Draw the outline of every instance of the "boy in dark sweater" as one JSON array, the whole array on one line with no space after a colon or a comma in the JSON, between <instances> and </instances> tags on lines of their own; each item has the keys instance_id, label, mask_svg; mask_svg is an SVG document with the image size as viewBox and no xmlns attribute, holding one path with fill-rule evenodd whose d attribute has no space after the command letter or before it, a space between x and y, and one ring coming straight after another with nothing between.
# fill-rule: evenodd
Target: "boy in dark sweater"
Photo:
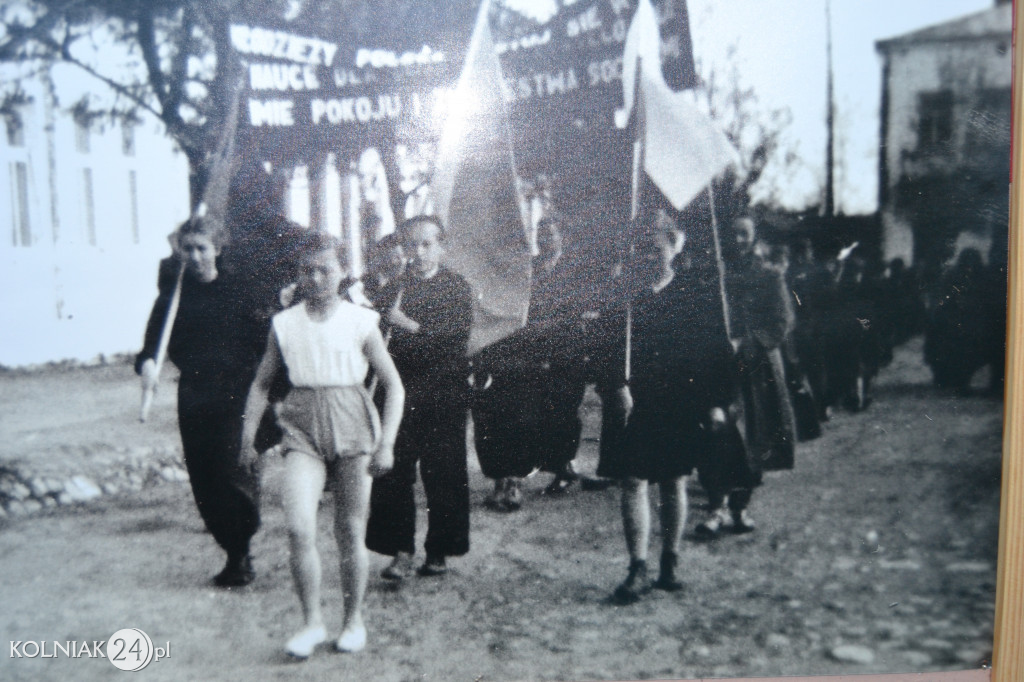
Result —
<instances>
[{"instance_id":1,"label":"boy in dark sweater","mask_svg":"<svg viewBox=\"0 0 1024 682\"><path fill-rule=\"evenodd\" d=\"M469 500L466 443L468 365L466 355L472 317L471 289L465 279L442 266L444 230L440 220L431 216L417 216L406 221L400 228L405 254L410 259L405 275L397 282L398 290L383 317L392 330L389 349L406 389L405 411L395 447L395 465L390 473L374 481L367 538L367 548L395 558L381 575L398 581L412 573L416 512L413 492L418 462L428 505L428 530L425 544L426 560L417 572L425 577L447 573L446 557L463 555L469 550Z\"/></svg>"}]
</instances>

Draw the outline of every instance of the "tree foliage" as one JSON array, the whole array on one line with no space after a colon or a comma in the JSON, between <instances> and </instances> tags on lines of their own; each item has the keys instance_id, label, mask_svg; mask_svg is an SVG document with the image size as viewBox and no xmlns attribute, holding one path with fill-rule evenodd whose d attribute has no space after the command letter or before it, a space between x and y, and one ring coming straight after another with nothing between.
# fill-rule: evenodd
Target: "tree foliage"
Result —
<instances>
[{"instance_id":1,"label":"tree foliage","mask_svg":"<svg viewBox=\"0 0 1024 682\"><path fill-rule=\"evenodd\" d=\"M748 210L753 201L754 188L764 179L770 164L792 165L796 160L790 153L780 157L782 135L790 121L790 113L786 108L764 111L755 88L743 85L738 70L734 64L723 73L713 68L707 69L698 90L698 98L739 152L739 165L728 169L715 183L716 202L720 218L725 222ZM730 53L730 59L734 53L734 48Z\"/></svg>"},{"instance_id":2,"label":"tree foliage","mask_svg":"<svg viewBox=\"0 0 1024 682\"><path fill-rule=\"evenodd\" d=\"M241 87L244 72L230 44L230 25L234 21L286 26L294 32L320 33L328 25L335 39L345 42L401 43L404 27L435 27L443 37L454 15L474 11L474 2L442 4L427 0L0 0L0 65L36 63L44 70L58 63L72 65L107 85L115 98L90 98L61 104L78 117L112 116L133 119L143 110L158 118L188 159L193 200L201 196L212 164L211 156L218 146L234 111L231 106L235 90ZM17 87L9 87L0 106L14 104L20 95Z\"/></svg>"},{"instance_id":3,"label":"tree foliage","mask_svg":"<svg viewBox=\"0 0 1024 682\"><path fill-rule=\"evenodd\" d=\"M160 120L189 161L193 197L200 196L211 160L231 111L232 92L241 83L241 70L230 49L229 30L231 17L284 9L274 0L3 0L0 5L0 63L37 64L45 70L59 63L71 65L108 86L114 98L87 97L63 106L79 117L106 115L132 119L145 110ZM15 97L18 89L8 90L8 97Z\"/></svg>"}]
</instances>

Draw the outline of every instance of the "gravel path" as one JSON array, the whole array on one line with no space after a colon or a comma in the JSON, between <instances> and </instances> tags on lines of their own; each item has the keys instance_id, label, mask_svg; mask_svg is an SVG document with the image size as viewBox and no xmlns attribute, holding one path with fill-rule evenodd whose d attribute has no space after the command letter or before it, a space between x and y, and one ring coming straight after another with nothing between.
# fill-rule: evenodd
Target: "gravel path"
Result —
<instances>
[{"instance_id":1,"label":"gravel path","mask_svg":"<svg viewBox=\"0 0 1024 682\"><path fill-rule=\"evenodd\" d=\"M267 467L265 523L254 544L259 578L248 588L224 592L207 584L223 559L195 513L187 485L180 478L171 389L163 391L149 425L136 423L137 385L126 366L0 374L0 489L7 513L0 521L0 640L105 641L120 628L140 628L171 654L138 673L146 679L588 680L923 671L976 669L990 656L995 585L1001 402L979 397L958 397L934 392L912 346L880 378L875 402L865 415L837 414L819 440L800 446L796 471L771 475L751 505L759 531L702 545L688 535L682 558L687 586L681 594L658 593L631 607L611 607L605 598L627 571L615 490L587 493L575 488L562 499L543 498L544 475L528 481L524 510L510 516L488 512L481 503L489 487L472 460L473 548L444 579L413 579L397 590L375 576L386 560L375 555L367 605L370 646L354 657L321 651L303 665L289 662L279 649L299 623L297 599L292 595L278 494L279 460ZM108 679L114 669L107 660L84 658L0 658L0 679ZM337 628L340 597L334 543L324 523L321 536L329 625ZM597 405L588 402L581 469L591 471L596 462ZM78 476L100 492L77 502L67 487ZM693 484L691 527L699 519L703 497ZM1 491L16 483L30 490L21 501Z\"/></svg>"}]
</instances>

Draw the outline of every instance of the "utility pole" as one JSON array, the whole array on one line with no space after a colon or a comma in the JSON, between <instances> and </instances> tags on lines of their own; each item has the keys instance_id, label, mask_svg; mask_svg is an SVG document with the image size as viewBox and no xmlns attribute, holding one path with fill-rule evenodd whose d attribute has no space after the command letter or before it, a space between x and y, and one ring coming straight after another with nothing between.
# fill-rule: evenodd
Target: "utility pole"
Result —
<instances>
[{"instance_id":1,"label":"utility pole","mask_svg":"<svg viewBox=\"0 0 1024 682\"><path fill-rule=\"evenodd\" d=\"M832 52L832 29L830 5L832 0L825 0L826 40L827 64L827 82L826 125L827 135L826 162L826 175L824 193L824 217L830 221L835 215L834 186L834 94Z\"/></svg>"}]
</instances>

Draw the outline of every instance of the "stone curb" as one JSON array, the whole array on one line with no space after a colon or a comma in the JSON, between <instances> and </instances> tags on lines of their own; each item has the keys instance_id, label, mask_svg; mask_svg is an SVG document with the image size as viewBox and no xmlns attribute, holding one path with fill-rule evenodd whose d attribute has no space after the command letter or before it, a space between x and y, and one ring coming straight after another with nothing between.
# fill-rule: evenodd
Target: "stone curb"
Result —
<instances>
[{"instance_id":1,"label":"stone curb","mask_svg":"<svg viewBox=\"0 0 1024 682\"><path fill-rule=\"evenodd\" d=\"M0 520L24 517L49 508L86 503L101 497L128 491L137 491L160 483L188 481L188 475L184 468L180 447L142 447L127 451L123 448L95 452L90 458L89 471L78 471L70 475L65 471L59 474L42 470L25 461L0 461Z\"/></svg>"}]
</instances>

